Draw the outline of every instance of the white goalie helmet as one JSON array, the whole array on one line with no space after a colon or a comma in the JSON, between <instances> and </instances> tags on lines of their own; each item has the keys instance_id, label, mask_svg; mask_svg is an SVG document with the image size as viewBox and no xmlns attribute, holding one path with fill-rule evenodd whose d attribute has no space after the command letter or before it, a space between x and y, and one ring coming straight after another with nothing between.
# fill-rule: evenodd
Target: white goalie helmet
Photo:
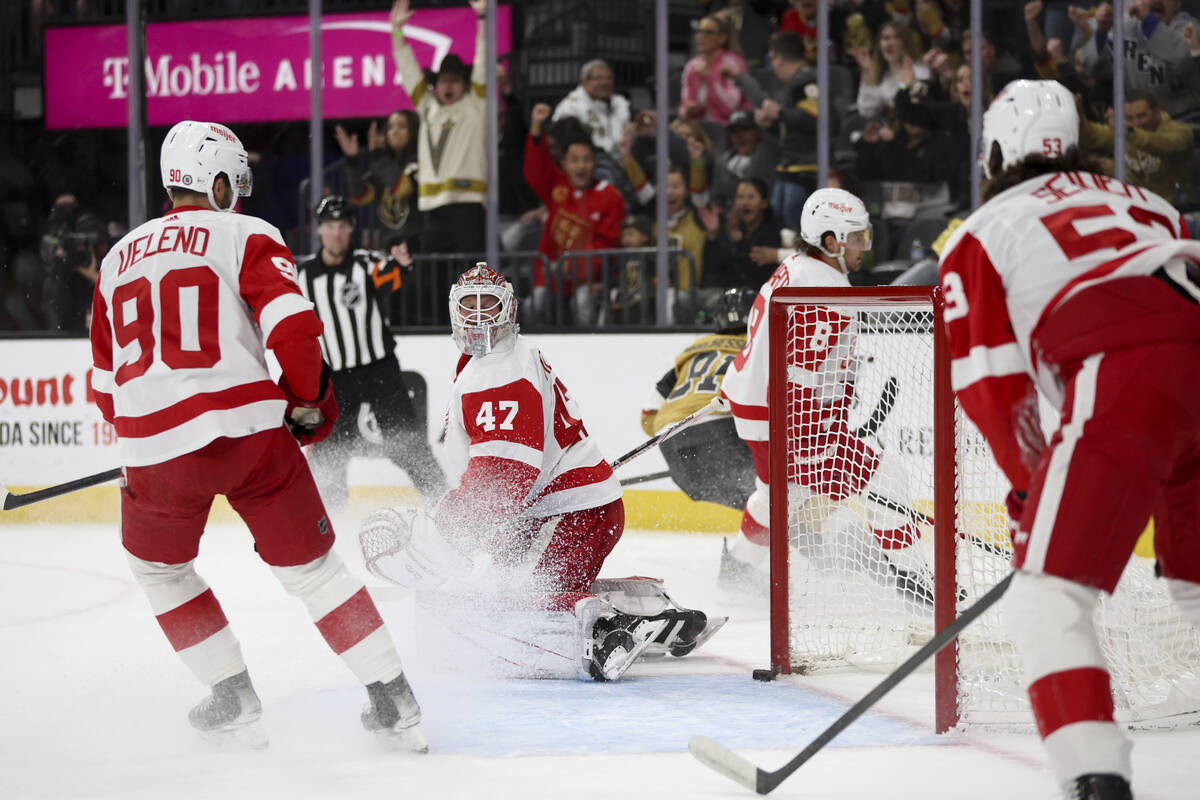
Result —
<instances>
[{"instance_id":1,"label":"white goalie helmet","mask_svg":"<svg viewBox=\"0 0 1200 800\"><path fill-rule=\"evenodd\" d=\"M809 195L803 206L800 233L801 239L828 257L836 258L845 273L844 251L834 253L826 250L822 244L824 235L832 232L837 242L844 244L849 241L861 245L864 250L871 249L873 238L869 213L861 200L850 192L835 188L821 188Z\"/></svg>"},{"instance_id":2,"label":"white goalie helmet","mask_svg":"<svg viewBox=\"0 0 1200 800\"><path fill-rule=\"evenodd\" d=\"M481 356L511 350L515 343L519 327L516 321L517 304L511 283L484 262L480 262L461 276L450 291L449 306L453 339L460 351L471 356Z\"/></svg>"},{"instance_id":3,"label":"white goalie helmet","mask_svg":"<svg viewBox=\"0 0 1200 800\"><path fill-rule=\"evenodd\" d=\"M231 211L239 197L250 197L252 190L252 173L249 165L247 153L238 137L226 126L214 123L186 120L175 124L168 133L161 148L160 164L162 184L167 189L175 188L206 193L212 208L223 211ZM228 207L219 206L213 194L213 185L218 174L226 174L234 194Z\"/></svg>"},{"instance_id":4,"label":"white goalie helmet","mask_svg":"<svg viewBox=\"0 0 1200 800\"><path fill-rule=\"evenodd\" d=\"M1078 147L1079 119L1073 95L1065 86L1054 80L1022 80L1012 81L997 95L984 113L979 158L984 177L993 178L990 162L994 144L1000 145L1001 169L1007 169L1030 155L1041 155L1050 158L1065 156L1070 149Z\"/></svg>"}]
</instances>

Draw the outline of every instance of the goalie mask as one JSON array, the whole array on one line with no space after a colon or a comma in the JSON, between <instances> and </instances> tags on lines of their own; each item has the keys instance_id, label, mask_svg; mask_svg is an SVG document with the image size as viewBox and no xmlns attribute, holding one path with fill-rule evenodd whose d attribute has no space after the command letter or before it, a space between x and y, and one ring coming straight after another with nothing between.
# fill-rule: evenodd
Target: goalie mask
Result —
<instances>
[{"instance_id":1,"label":"goalie mask","mask_svg":"<svg viewBox=\"0 0 1200 800\"><path fill-rule=\"evenodd\" d=\"M991 161L994 145L998 146L1001 158L998 171L1011 167L1032 155L1055 158L1064 156L1078 145L1079 119L1072 93L1060 83L1050 80L1017 80L1009 83L991 103L983 116L979 161L985 178L994 178Z\"/></svg>"},{"instance_id":2,"label":"goalie mask","mask_svg":"<svg viewBox=\"0 0 1200 800\"><path fill-rule=\"evenodd\" d=\"M228 127L219 124L186 120L176 124L168 133L161 149L160 162L162 185L169 190L174 188L205 193L214 210L231 211L239 197L250 197L252 189L252 176L246 151L237 136ZM232 190L232 199L228 207L220 206L213 195L213 186L218 174L225 174Z\"/></svg>"},{"instance_id":3,"label":"goalie mask","mask_svg":"<svg viewBox=\"0 0 1200 800\"><path fill-rule=\"evenodd\" d=\"M832 252L825 249L823 241L826 234L832 234L838 243L855 245L865 251L871 249L873 239L870 218L863 202L855 195L845 190L833 188L823 188L812 193L806 200L803 206L800 233L802 240L826 256L837 260L844 273L848 271L843 250Z\"/></svg>"},{"instance_id":4,"label":"goalie mask","mask_svg":"<svg viewBox=\"0 0 1200 800\"><path fill-rule=\"evenodd\" d=\"M516 301L511 284L500 274L480 261L460 277L450 291L449 306L453 340L462 353L472 356L483 356L495 352L505 352L513 348L519 328L516 319Z\"/></svg>"}]
</instances>

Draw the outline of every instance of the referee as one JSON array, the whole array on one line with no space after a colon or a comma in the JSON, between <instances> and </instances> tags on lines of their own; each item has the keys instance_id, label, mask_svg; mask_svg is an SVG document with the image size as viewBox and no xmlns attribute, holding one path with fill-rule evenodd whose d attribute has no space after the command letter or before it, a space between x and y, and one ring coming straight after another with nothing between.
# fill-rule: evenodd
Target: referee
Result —
<instances>
[{"instance_id":1,"label":"referee","mask_svg":"<svg viewBox=\"0 0 1200 800\"><path fill-rule=\"evenodd\" d=\"M332 383L341 413L329 437L313 447L311 465L325 502L335 508L344 508L347 496L347 468L350 457L362 450L380 452L407 472L428 507L446 490L445 478L431 450L426 432L418 419L405 386L384 310L393 281L375 280L386 263L384 255L363 249L350 250L354 227L352 206L340 196L323 197L315 210L321 249L316 256L298 265L298 281L303 294L312 301L324 327L320 345L332 371Z\"/></svg>"}]
</instances>

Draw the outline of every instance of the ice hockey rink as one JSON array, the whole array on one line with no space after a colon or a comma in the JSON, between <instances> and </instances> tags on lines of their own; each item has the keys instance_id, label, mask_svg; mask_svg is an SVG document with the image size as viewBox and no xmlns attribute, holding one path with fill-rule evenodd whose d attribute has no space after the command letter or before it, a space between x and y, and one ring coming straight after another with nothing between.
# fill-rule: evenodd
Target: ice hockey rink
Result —
<instances>
[{"instance_id":1,"label":"ice hockey rink","mask_svg":"<svg viewBox=\"0 0 1200 800\"><path fill-rule=\"evenodd\" d=\"M270 747L264 751L218 749L199 738L186 722L186 711L206 693L171 652L127 570L115 525L5 525L0 519L0 717L0 797L7 798L466 798L735 798L753 794L701 765L686 750L690 736L709 735L770 770L784 763L884 676L870 673L843 673L755 683L749 672L767 663L767 602L716 590L721 535L627 531L601 575L660 575L678 603L731 617L730 623L700 650L685 658L638 663L620 682L502 680L429 664L414 633L412 598L403 590L370 584L399 647L422 708L431 753L407 756L384 748L357 720L365 693L321 639L298 600L289 597L253 553L249 534L238 525L213 526L203 540L199 565L225 606L264 704ZM1004 799L1058 797L1035 735L973 731L940 736L933 734L932 671L917 672L770 795L782 798ZM1198 797L1200 728L1185 731L1136 733L1134 789L1139 800ZM363 575L353 536L356 520L340 520L339 552Z\"/></svg>"}]
</instances>

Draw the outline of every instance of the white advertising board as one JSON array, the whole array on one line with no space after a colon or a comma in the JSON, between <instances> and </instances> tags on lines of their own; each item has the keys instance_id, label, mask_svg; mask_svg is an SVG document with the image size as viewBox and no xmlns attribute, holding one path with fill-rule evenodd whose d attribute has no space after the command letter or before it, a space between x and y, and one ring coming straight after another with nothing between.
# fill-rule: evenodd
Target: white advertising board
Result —
<instances>
[{"instance_id":1,"label":"white advertising board","mask_svg":"<svg viewBox=\"0 0 1200 800\"><path fill-rule=\"evenodd\" d=\"M53 484L120 466L115 436L89 397L90 347L86 339L0 339L0 484L27 487ZM642 401L660 376L672 366L675 355L695 338L696 334L665 334L539 335L534 339L583 409L585 424L610 460L646 439L638 421ZM426 381L430 440L438 441L458 353L448 335L409 335L397 337L396 351L404 370L419 372ZM392 484L405 481L400 470L382 459L360 459L351 464L351 484ZM628 476L665 470L660 453L651 450L623 471Z\"/></svg>"}]
</instances>

